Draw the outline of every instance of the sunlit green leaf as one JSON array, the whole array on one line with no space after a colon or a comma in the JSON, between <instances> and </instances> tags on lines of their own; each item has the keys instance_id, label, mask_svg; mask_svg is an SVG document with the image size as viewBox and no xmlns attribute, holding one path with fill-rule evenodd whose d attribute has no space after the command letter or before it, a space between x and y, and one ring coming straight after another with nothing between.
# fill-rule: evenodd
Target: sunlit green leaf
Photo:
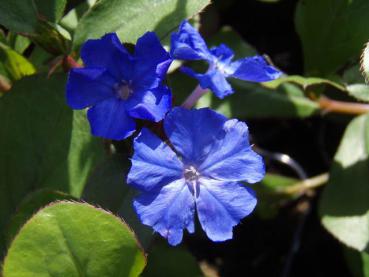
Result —
<instances>
[{"instance_id":1,"label":"sunlit green leaf","mask_svg":"<svg viewBox=\"0 0 369 277\"><path fill-rule=\"evenodd\" d=\"M191 17L198 13L211 2L208 0L189 0L185 1L169 0L123 0L101 0L96 3L82 18L79 23L76 30L73 44L74 48L78 48L85 41L90 38L96 38L100 37L106 33L112 32L116 32L120 38L122 42L129 43L135 43L138 38L148 31L155 31L160 38L164 38L178 26L183 19ZM95 24L99 22L102 24Z\"/></svg>"},{"instance_id":2,"label":"sunlit green leaf","mask_svg":"<svg viewBox=\"0 0 369 277\"><path fill-rule=\"evenodd\" d=\"M20 79L25 76L34 74L36 71L35 67L23 56L10 48L2 44L0 44L0 61L10 77L14 80L16 80Z\"/></svg>"},{"instance_id":3,"label":"sunlit green leaf","mask_svg":"<svg viewBox=\"0 0 369 277\"><path fill-rule=\"evenodd\" d=\"M24 225L10 247L4 262L4 276L11 277L26 276L30 277L49 276L59 276L78 277L82 276L97 277L132 277L139 276L145 265L145 256L130 228L117 217L101 209L96 208L87 204L71 202L60 202L43 208Z\"/></svg>"},{"instance_id":4,"label":"sunlit green leaf","mask_svg":"<svg viewBox=\"0 0 369 277\"><path fill-rule=\"evenodd\" d=\"M353 120L346 129L345 133L335 157L331 170L329 183L327 185L322 196L320 206L320 213L322 218L322 222L329 232L342 242L347 245L358 250L368 250L369 242L369 203L368 199L369 191L369 187L368 183L369 177L369 115L363 115Z\"/></svg>"},{"instance_id":5,"label":"sunlit green leaf","mask_svg":"<svg viewBox=\"0 0 369 277\"><path fill-rule=\"evenodd\" d=\"M354 97L359 100L369 102L369 85L363 84L351 84L346 87L348 94Z\"/></svg>"},{"instance_id":6,"label":"sunlit green leaf","mask_svg":"<svg viewBox=\"0 0 369 277\"><path fill-rule=\"evenodd\" d=\"M286 83L292 83L300 86L305 90L309 87L317 85L328 85L340 90L345 90L345 89L344 85L332 81L327 79L318 78L310 77L305 77L297 75L293 75L289 76L284 76L275 80L268 82L263 83L263 87L264 86L268 88L274 89L278 88L281 84Z\"/></svg>"},{"instance_id":7,"label":"sunlit green leaf","mask_svg":"<svg viewBox=\"0 0 369 277\"><path fill-rule=\"evenodd\" d=\"M362 56L361 64L363 73L366 79L369 81L369 43L367 43L363 53Z\"/></svg>"}]
</instances>

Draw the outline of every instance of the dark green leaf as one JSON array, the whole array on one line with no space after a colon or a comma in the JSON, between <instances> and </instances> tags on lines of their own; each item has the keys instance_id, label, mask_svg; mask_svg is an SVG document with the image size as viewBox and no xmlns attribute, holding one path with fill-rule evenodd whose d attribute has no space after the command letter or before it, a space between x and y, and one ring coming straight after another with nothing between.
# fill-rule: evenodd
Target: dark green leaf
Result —
<instances>
[{"instance_id":1,"label":"dark green leaf","mask_svg":"<svg viewBox=\"0 0 369 277\"><path fill-rule=\"evenodd\" d=\"M331 169L330 178L329 182L322 195L320 206L320 214L322 218L322 222L329 232L346 245L361 251L367 249L369 244L369 203L368 199L369 193L369 187L368 183L369 177L369 115L363 115L353 120L346 129L345 133L334 159L334 163Z\"/></svg>"},{"instance_id":2,"label":"dark green leaf","mask_svg":"<svg viewBox=\"0 0 369 277\"><path fill-rule=\"evenodd\" d=\"M135 43L138 38L148 31L155 31L160 38L164 38L179 25L182 20L194 16L211 2L208 0L188 0L184 1L176 0L123 0L100 0L81 18L76 30L73 44L76 49L89 38L98 38L108 32L116 32L123 43Z\"/></svg>"},{"instance_id":3,"label":"dark green leaf","mask_svg":"<svg viewBox=\"0 0 369 277\"><path fill-rule=\"evenodd\" d=\"M26 0L22 1L6 0L2 0L0 3L0 24L4 26L10 30L14 32L23 33L32 33L36 32L39 20L41 20L53 22L57 22L61 17L63 13L66 2L66 0Z\"/></svg>"},{"instance_id":4,"label":"dark green leaf","mask_svg":"<svg viewBox=\"0 0 369 277\"><path fill-rule=\"evenodd\" d=\"M88 202L99 205L105 209L108 209L119 215L135 232L140 241L142 246L146 249L149 245L153 237L153 233L152 229L142 224L139 220L133 208L133 198L139 193L126 184L126 176L128 173L130 167L130 163L127 157L120 156L119 154L114 154L114 155L104 160L96 167L88 180L84 190L82 198Z\"/></svg>"},{"instance_id":5,"label":"dark green leaf","mask_svg":"<svg viewBox=\"0 0 369 277\"><path fill-rule=\"evenodd\" d=\"M354 277L369 277L369 254L364 252L359 252L351 249L345 248L344 251L345 257L353 276Z\"/></svg>"},{"instance_id":6,"label":"dark green leaf","mask_svg":"<svg viewBox=\"0 0 369 277\"><path fill-rule=\"evenodd\" d=\"M130 228L118 218L105 211L83 203L63 202L57 202L41 210L26 223L10 246L4 264L4 275L8 277L27 276L31 277L48 276L60 276L77 277L81 276L98 277L130 277L139 276L145 265L145 256Z\"/></svg>"},{"instance_id":7,"label":"dark green leaf","mask_svg":"<svg viewBox=\"0 0 369 277\"><path fill-rule=\"evenodd\" d=\"M23 79L15 83L11 91L0 98L0 147L1 151L0 160L0 228L4 231L4 226L20 201L30 192L42 188L48 188L69 193L74 196L79 197L82 191L88 175L91 171L102 158L104 154L102 142L91 135L84 111L73 112L65 103L64 92L66 78L65 74L55 75L49 79L42 75L34 75ZM3 234L1 234L0 247L3 243Z\"/></svg>"},{"instance_id":8,"label":"dark green leaf","mask_svg":"<svg viewBox=\"0 0 369 277\"><path fill-rule=\"evenodd\" d=\"M160 243L153 246L148 256L148 264L143 273L142 272L142 277L157 277L161 276L190 277L197 277L204 276L201 271L194 257L187 251L183 248L174 248L166 244Z\"/></svg>"},{"instance_id":9,"label":"dark green leaf","mask_svg":"<svg viewBox=\"0 0 369 277\"><path fill-rule=\"evenodd\" d=\"M105 159L97 166L89 177L83 192L82 198L88 202L96 204L113 212L117 212L121 206L128 192L131 188L126 184L126 175L130 166L130 163L128 157L123 157L115 153L114 155Z\"/></svg>"},{"instance_id":10,"label":"dark green leaf","mask_svg":"<svg viewBox=\"0 0 369 277\"><path fill-rule=\"evenodd\" d=\"M207 43L208 43L209 47L219 46L221 44L225 44L234 51L235 55L235 59L243 58L248 56L252 56L257 54L256 50L252 46L245 42L241 36L229 26L225 26L212 37L209 39Z\"/></svg>"},{"instance_id":11,"label":"dark green leaf","mask_svg":"<svg viewBox=\"0 0 369 277\"><path fill-rule=\"evenodd\" d=\"M347 62L350 58L359 57L362 47L368 38L369 28L369 2L366 0L300 0L297 7L296 14L296 27L302 41L303 46L305 70L308 74L320 76L318 74L328 75L334 72Z\"/></svg>"},{"instance_id":12,"label":"dark green leaf","mask_svg":"<svg viewBox=\"0 0 369 277\"><path fill-rule=\"evenodd\" d=\"M297 183L299 180L294 178L273 174L267 173L264 178L261 182L252 186L252 188L256 191L258 198L258 204L256 208L256 212L263 218L270 218L276 215L280 206L287 200L293 199L296 196L283 193L284 189L293 185Z\"/></svg>"},{"instance_id":13,"label":"dark green leaf","mask_svg":"<svg viewBox=\"0 0 369 277\"><path fill-rule=\"evenodd\" d=\"M7 240L8 244L13 239L21 228L32 216L34 214L40 209L45 206L55 201L60 200L78 200L72 196L62 192L54 191L46 189L41 190L37 191L30 194L23 200L17 208L17 212L12 218L6 232Z\"/></svg>"}]
</instances>

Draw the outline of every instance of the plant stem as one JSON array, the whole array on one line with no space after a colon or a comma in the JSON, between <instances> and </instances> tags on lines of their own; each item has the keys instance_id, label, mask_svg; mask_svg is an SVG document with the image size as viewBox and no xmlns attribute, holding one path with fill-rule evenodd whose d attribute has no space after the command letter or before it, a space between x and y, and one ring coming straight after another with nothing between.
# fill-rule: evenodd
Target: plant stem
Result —
<instances>
[{"instance_id":1,"label":"plant stem","mask_svg":"<svg viewBox=\"0 0 369 277\"><path fill-rule=\"evenodd\" d=\"M297 183L284 189L283 188L283 193L290 194L299 194L304 192L310 189L313 189L321 186L328 182L329 177L329 173L324 173L307 179Z\"/></svg>"},{"instance_id":2,"label":"plant stem","mask_svg":"<svg viewBox=\"0 0 369 277\"><path fill-rule=\"evenodd\" d=\"M181 106L187 109L191 109L204 94L208 92L208 89L203 89L199 84L193 91L186 99Z\"/></svg>"},{"instance_id":3,"label":"plant stem","mask_svg":"<svg viewBox=\"0 0 369 277\"><path fill-rule=\"evenodd\" d=\"M364 114L369 112L369 105L367 104L356 103L350 102L339 101L330 99L324 96L321 96L318 102L321 109L330 112L342 113L346 114L357 115Z\"/></svg>"},{"instance_id":4,"label":"plant stem","mask_svg":"<svg viewBox=\"0 0 369 277\"><path fill-rule=\"evenodd\" d=\"M81 65L74 60L74 58L73 58L69 55L68 55L63 58L63 67L66 72L73 68L77 68L82 67Z\"/></svg>"},{"instance_id":5,"label":"plant stem","mask_svg":"<svg viewBox=\"0 0 369 277\"><path fill-rule=\"evenodd\" d=\"M11 88L11 84L8 79L0 75L0 92L6 92L10 90Z\"/></svg>"}]
</instances>

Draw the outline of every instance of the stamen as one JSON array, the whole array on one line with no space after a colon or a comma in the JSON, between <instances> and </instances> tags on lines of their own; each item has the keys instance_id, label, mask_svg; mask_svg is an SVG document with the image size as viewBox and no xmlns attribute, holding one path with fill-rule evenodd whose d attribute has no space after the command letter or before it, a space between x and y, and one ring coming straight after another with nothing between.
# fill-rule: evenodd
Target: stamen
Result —
<instances>
[{"instance_id":1,"label":"stamen","mask_svg":"<svg viewBox=\"0 0 369 277\"><path fill-rule=\"evenodd\" d=\"M183 173L184 177L187 182L188 183L192 185L193 192L196 197L197 195L197 185L200 174L195 167L191 165L191 166L185 168Z\"/></svg>"},{"instance_id":2,"label":"stamen","mask_svg":"<svg viewBox=\"0 0 369 277\"><path fill-rule=\"evenodd\" d=\"M117 84L115 88L117 95L118 98L125 100L129 98L132 94L133 92L129 84L125 83Z\"/></svg>"}]
</instances>

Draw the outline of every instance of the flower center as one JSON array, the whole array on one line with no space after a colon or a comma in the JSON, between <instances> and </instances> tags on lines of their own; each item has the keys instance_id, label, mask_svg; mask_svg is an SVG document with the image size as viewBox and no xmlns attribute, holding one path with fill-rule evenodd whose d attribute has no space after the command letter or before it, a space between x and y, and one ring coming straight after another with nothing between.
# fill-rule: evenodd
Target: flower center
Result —
<instances>
[{"instance_id":1,"label":"flower center","mask_svg":"<svg viewBox=\"0 0 369 277\"><path fill-rule=\"evenodd\" d=\"M198 183L198 179L200 178L200 174L197 169L193 166L192 165L187 167L186 167L183 172L183 175L194 196L197 197L199 189L198 188L199 184Z\"/></svg>"},{"instance_id":2,"label":"flower center","mask_svg":"<svg viewBox=\"0 0 369 277\"><path fill-rule=\"evenodd\" d=\"M197 182L200 176L200 174L195 167L191 165L185 168L183 173L186 180L186 181L193 182Z\"/></svg>"},{"instance_id":3,"label":"flower center","mask_svg":"<svg viewBox=\"0 0 369 277\"><path fill-rule=\"evenodd\" d=\"M123 82L122 83L116 84L115 89L117 97L123 100L127 100L133 93L133 92L132 88L131 88L129 83Z\"/></svg>"}]
</instances>

